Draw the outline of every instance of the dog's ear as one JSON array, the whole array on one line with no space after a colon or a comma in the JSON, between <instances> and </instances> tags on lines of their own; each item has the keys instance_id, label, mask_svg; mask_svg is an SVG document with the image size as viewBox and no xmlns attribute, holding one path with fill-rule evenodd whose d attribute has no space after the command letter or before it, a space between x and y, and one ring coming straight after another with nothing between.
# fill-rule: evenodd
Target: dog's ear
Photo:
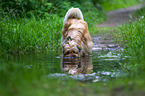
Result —
<instances>
[{"instance_id":1,"label":"dog's ear","mask_svg":"<svg viewBox=\"0 0 145 96\"><path fill-rule=\"evenodd\" d=\"M81 21L82 24L86 26L85 27L83 34L85 42L86 41L91 41L91 37L88 30L88 25L85 21Z\"/></svg>"},{"instance_id":2,"label":"dog's ear","mask_svg":"<svg viewBox=\"0 0 145 96\"><path fill-rule=\"evenodd\" d=\"M91 37L88 30L85 30L84 35L85 40L87 41L91 41Z\"/></svg>"},{"instance_id":3,"label":"dog's ear","mask_svg":"<svg viewBox=\"0 0 145 96\"><path fill-rule=\"evenodd\" d=\"M93 45L93 42L91 41L91 37L88 30L88 24L84 21L80 23L84 23L82 24L86 26L85 27L83 34L83 40L82 40L86 49L85 51L89 53L91 53L91 49Z\"/></svg>"}]
</instances>

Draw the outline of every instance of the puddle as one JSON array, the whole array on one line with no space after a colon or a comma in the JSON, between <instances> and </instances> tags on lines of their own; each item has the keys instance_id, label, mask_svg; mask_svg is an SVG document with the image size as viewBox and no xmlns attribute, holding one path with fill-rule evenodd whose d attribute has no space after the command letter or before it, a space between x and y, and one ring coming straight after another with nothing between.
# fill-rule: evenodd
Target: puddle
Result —
<instances>
[{"instance_id":1,"label":"puddle","mask_svg":"<svg viewBox=\"0 0 145 96\"><path fill-rule=\"evenodd\" d=\"M40 73L45 73L45 77L50 78L57 78L67 80L72 79L81 81L85 82L89 81L90 82L96 82L101 81L105 82L105 81L120 77L125 77L127 74L126 68L125 68L127 60L125 59L128 57L122 55L123 48L116 44L113 44L111 38L109 42L109 39L108 39L101 41L102 37L96 37L92 38L93 42L94 42L93 51L90 57L76 58L62 58L61 56L61 52L58 52L54 51L47 54L43 54L27 55L16 58L11 60L12 59L7 60L7 62L15 62L23 66L24 66L24 70L35 70L39 72Z\"/></svg>"},{"instance_id":2,"label":"puddle","mask_svg":"<svg viewBox=\"0 0 145 96\"><path fill-rule=\"evenodd\" d=\"M126 62L127 61L125 57L127 56L123 56L122 51L124 50L117 44L113 44L111 39L107 39L102 41L103 40L99 40L103 37L100 36L98 37L96 37L92 38L94 43L92 55L90 57L82 58L62 58L61 61L61 73L54 73L46 76L53 78L70 79L70 78L73 79L81 81L88 81L95 82L102 81L104 82L111 79L119 77L125 77L127 74L128 73L123 70L126 68L122 67Z\"/></svg>"}]
</instances>

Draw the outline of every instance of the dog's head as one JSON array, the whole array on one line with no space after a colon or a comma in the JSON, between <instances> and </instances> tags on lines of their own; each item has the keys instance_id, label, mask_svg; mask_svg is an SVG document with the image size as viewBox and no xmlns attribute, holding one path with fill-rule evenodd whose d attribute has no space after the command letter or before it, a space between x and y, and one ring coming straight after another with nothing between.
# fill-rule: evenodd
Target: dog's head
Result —
<instances>
[{"instance_id":1,"label":"dog's head","mask_svg":"<svg viewBox=\"0 0 145 96\"><path fill-rule=\"evenodd\" d=\"M62 50L63 48L63 57L80 57L81 53L81 42L80 44L81 41L80 40L76 38L74 39L73 37L69 36L67 36L66 40L65 38L62 48L63 46Z\"/></svg>"}]
</instances>

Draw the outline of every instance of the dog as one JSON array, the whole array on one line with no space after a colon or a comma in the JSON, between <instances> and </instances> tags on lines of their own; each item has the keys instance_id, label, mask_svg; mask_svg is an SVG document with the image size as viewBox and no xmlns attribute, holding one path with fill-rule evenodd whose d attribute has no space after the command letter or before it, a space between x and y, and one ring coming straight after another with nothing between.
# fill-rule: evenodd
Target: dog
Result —
<instances>
[{"instance_id":1,"label":"dog","mask_svg":"<svg viewBox=\"0 0 145 96\"><path fill-rule=\"evenodd\" d=\"M93 42L91 41L91 37L88 30L88 26L86 22L84 21L82 12L81 11L79 8L72 8L70 9L69 9L65 16L63 23L62 36L61 41L63 57L82 57L89 56L91 54L92 50Z\"/></svg>"}]
</instances>

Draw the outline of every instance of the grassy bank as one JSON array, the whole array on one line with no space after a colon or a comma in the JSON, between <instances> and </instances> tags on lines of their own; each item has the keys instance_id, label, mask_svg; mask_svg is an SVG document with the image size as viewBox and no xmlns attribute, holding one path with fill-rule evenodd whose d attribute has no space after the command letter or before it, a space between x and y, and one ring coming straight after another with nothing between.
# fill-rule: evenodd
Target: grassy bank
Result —
<instances>
[{"instance_id":1,"label":"grassy bank","mask_svg":"<svg viewBox=\"0 0 145 96\"><path fill-rule=\"evenodd\" d=\"M144 57L145 59L145 38L144 40L145 34L145 27L144 29L145 23L145 13L144 15L145 11L145 8L141 8L143 9L137 11L136 14L138 18L139 19L134 22L130 22L129 24L124 25L119 29L121 29L122 39L124 44L126 48L126 54L127 54L132 57L129 59L131 60L130 64L133 65L132 69L132 73L133 77L136 76L141 76L141 78L145 71L144 63L145 61ZM137 67L134 67L135 66Z\"/></svg>"},{"instance_id":2,"label":"grassy bank","mask_svg":"<svg viewBox=\"0 0 145 96\"><path fill-rule=\"evenodd\" d=\"M106 16L101 9L96 5L101 4L98 6L102 6L104 10L110 10L115 9L118 7L115 6L121 6L119 7L117 8L124 8L124 6L127 7L135 4L140 1L136 0L135 0L131 3L127 1L121 0L101 1L86 0L84 1L76 1L66 0L62 1L62 2L58 0L54 1L46 1L41 0L38 2L35 0L33 1L29 0L26 2L22 0L23 1L16 1L18 0L11 1L7 1L3 0L3 3L1 3L0 12L1 13L0 18L0 32L1 30L0 39L0 43L1 47L0 50L0 54L10 54L14 55L32 53L42 52L46 52L54 50L60 50L61 34L62 26L63 28L62 22L65 15L68 9L72 7L77 7L81 9L84 16L85 21L88 23L90 33L92 34L96 33L96 24L103 22L106 18ZM105 8L110 8L108 9Z\"/></svg>"},{"instance_id":3,"label":"grassy bank","mask_svg":"<svg viewBox=\"0 0 145 96\"><path fill-rule=\"evenodd\" d=\"M33 2L30 0L31 5L25 5L27 7L24 7L24 6L25 2L3 1L5 2L1 4L2 6L0 10L1 14L0 17L1 21L0 22L0 32L1 30L0 38L0 53L1 55L6 54L10 54L14 55L32 53L39 53L37 52L45 53L49 51L56 50L60 50L61 34L62 29L63 25L63 19L68 9L72 7L78 7L82 10L84 17L84 18L88 23L90 31L94 30L91 30L96 24L97 23L101 22L106 18L104 13L93 6L93 5L89 0L85 0L88 2L81 2L79 5L79 2L73 2L73 3L65 1L62 2L58 1L46 2L41 1L41 7L38 2ZM17 7L13 7L18 4L16 3L20 3L21 4ZM7 4L8 8L3 6ZM32 10L28 10L29 6ZM31 6L35 3L37 4L33 6ZM10 6L12 9L9 8ZM10 4L12 3L13 5Z\"/></svg>"},{"instance_id":4,"label":"grassy bank","mask_svg":"<svg viewBox=\"0 0 145 96\"><path fill-rule=\"evenodd\" d=\"M6 54L6 53L15 55L19 54L23 54L31 52L33 53L37 52L41 52L45 51L46 52L50 50L56 50L60 45L60 41L62 26L62 18L60 18L56 15L48 15L48 18L44 19L39 19L38 21L35 17L31 18L26 18L20 19L21 18L13 19L12 19L8 17L2 19L4 20L0 21L0 27L1 35L0 33L1 49L1 54Z\"/></svg>"},{"instance_id":5,"label":"grassy bank","mask_svg":"<svg viewBox=\"0 0 145 96\"><path fill-rule=\"evenodd\" d=\"M51 50L60 50L60 45L61 31L63 26L62 24L63 18L62 18L55 14L45 14L47 15L46 18L44 18L34 17L36 16L32 13L31 12L32 16L30 18L26 17L25 18L17 17L13 17L13 18L9 16L3 17L1 17L0 26L0 32L1 30L0 39L0 43L1 47L0 51L1 55L6 54L17 55L31 53L36 53L40 52L42 53L47 52Z\"/></svg>"},{"instance_id":6,"label":"grassy bank","mask_svg":"<svg viewBox=\"0 0 145 96\"><path fill-rule=\"evenodd\" d=\"M145 7L141 9L137 11L136 11L134 15L136 15L137 19L138 20L131 20L126 24L125 24L118 28L117 36L120 36L119 42L122 43L122 47L124 47L124 52L123 54L128 56L129 58L129 62L123 66L126 68L127 68L128 76L125 78L119 79L121 78L119 78L115 80L111 81L108 83L107 84L108 89L106 90L111 90L108 92L112 95L111 96L121 95L120 96L126 95L124 96L144 96L145 94L145 87L144 89L145 83L145 78L144 74L145 70L145 38L144 40L145 34L145 27L144 29L145 23ZM111 85L111 84L113 84L112 88Z\"/></svg>"}]
</instances>

